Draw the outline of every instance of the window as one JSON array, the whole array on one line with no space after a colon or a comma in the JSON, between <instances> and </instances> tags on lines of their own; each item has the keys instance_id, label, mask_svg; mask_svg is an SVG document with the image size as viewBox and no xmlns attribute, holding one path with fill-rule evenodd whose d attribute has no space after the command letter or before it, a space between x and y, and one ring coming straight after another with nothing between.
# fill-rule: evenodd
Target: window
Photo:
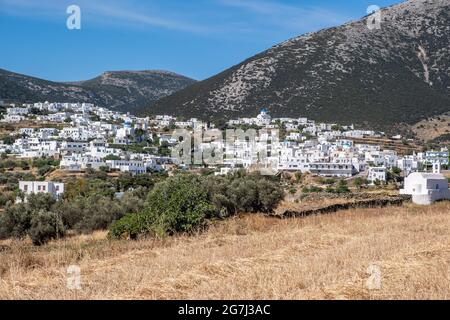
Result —
<instances>
[{"instance_id":1,"label":"window","mask_svg":"<svg viewBox=\"0 0 450 320\"><path fill-rule=\"evenodd\" d=\"M28 190L28 185L24 185L24 191L27 192Z\"/></svg>"}]
</instances>

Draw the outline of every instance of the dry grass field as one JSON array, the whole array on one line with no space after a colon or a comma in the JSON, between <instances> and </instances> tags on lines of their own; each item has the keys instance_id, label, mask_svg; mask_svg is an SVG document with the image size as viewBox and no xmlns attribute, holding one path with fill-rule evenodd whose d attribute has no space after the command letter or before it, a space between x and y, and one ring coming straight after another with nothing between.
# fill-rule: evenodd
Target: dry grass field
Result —
<instances>
[{"instance_id":1,"label":"dry grass field","mask_svg":"<svg viewBox=\"0 0 450 320\"><path fill-rule=\"evenodd\" d=\"M283 220L254 215L249 215L218 223L205 232L192 237L182 236L160 240L122 241L107 241L104 233L55 241L39 249L26 242L3 242L0 246L0 299L450 299L450 202L444 202L428 207L420 207L410 204L401 207L349 210L329 215ZM81 269L81 290L71 290L66 287L68 265L78 265ZM366 283L370 275L367 270L371 265L380 270L381 287L369 290Z\"/></svg>"}]
</instances>

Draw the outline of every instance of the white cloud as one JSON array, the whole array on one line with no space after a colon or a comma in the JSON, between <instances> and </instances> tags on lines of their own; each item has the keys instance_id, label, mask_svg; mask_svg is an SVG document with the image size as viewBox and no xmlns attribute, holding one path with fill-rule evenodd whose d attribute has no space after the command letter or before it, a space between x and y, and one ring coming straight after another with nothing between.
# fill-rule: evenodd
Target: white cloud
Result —
<instances>
[{"instance_id":1,"label":"white cloud","mask_svg":"<svg viewBox=\"0 0 450 320\"><path fill-rule=\"evenodd\" d=\"M288 29L298 28L305 29L310 29L319 27L325 25L337 25L350 20L349 17L345 16L340 13L324 9L319 7L305 6L296 6L280 3L267 1L253 0L218 0L221 5L238 8L254 14L256 16L260 16L267 23Z\"/></svg>"},{"instance_id":2,"label":"white cloud","mask_svg":"<svg viewBox=\"0 0 450 320\"><path fill-rule=\"evenodd\" d=\"M81 8L83 18L83 13L88 13L88 16L103 22L108 21L111 23L122 23L151 26L159 28L198 33L203 33L206 29L204 27L177 19L155 14L148 13L148 8L141 8L144 10L137 10L138 6L132 1L127 2L110 0L108 1L97 0L93 1L85 0L74 0L70 1L64 0L46 0L42 1L28 0L0 0L0 12L15 15L52 18L58 18L65 14L65 10L68 5L75 4Z\"/></svg>"},{"instance_id":3,"label":"white cloud","mask_svg":"<svg viewBox=\"0 0 450 320\"><path fill-rule=\"evenodd\" d=\"M127 22L139 24L143 24L151 26L175 30L199 33L202 33L205 29L203 27L176 19L172 19L161 16L152 15L142 12L135 11L131 9L124 8L117 5L105 4L91 2L87 5L89 9L94 11L98 14L111 18Z\"/></svg>"},{"instance_id":4,"label":"white cloud","mask_svg":"<svg viewBox=\"0 0 450 320\"><path fill-rule=\"evenodd\" d=\"M197 34L210 35L219 35L227 37L233 37L265 34L269 32L273 34L278 34L280 38L287 34L292 35L316 30L323 27L341 24L349 19L339 13L318 7L298 6L267 0L197 0L191 3L172 2L165 0L140 1L134 0L0 0L0 13L50 20L66 19L66 6L73 4L80 6L82 14L82 25L86 26L85 20L90 24L99 24L116 25L126 27L132 26L139 27L164 29ZM233 13L238 13L237 17Z\"/></svg>"}]
</instances>

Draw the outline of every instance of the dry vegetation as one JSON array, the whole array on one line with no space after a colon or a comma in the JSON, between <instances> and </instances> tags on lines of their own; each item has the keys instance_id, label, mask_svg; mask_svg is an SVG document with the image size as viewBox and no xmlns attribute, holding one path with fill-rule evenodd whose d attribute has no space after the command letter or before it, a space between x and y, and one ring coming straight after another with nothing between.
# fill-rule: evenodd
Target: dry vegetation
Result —
<instances>
[{"instance_id":1,"label":"dry vegetation","mask_svg":"<svg viewBox=\"0 0 450 320\"><path fill-rule=\"evenodd\" d=\"M349 210L330 215L286 220L280 220L259 215L249 215L218 223L205 233L190 237L184 236L162 240L122 241L107 241L103 233L57 241L40 248L32 247L26 242L4 242L0 248L0 298L7 299L210 299L442 299L450 299L450 202L444 202L428 207L420 207L410 204L401 207ZM72 264L80 265L82 273L82 289L77 292L66 289L66 268ZM381 267L382 283L380 290L370 290L366 287L367 269L372 263Z\"/></svg>"},{"instance_id":2,"label":"dry vegetation","mask_svg":"<svg viewBox=\"0 0 450 320\"><path fill-rule=\"evenodd\" d=\"M445 114L438 117L424 120L414 125L412 129L417 135L419 137L424 141L428 141L437 138L442 135L450 133L450 114Z\"/></svg>"}]
</instances>

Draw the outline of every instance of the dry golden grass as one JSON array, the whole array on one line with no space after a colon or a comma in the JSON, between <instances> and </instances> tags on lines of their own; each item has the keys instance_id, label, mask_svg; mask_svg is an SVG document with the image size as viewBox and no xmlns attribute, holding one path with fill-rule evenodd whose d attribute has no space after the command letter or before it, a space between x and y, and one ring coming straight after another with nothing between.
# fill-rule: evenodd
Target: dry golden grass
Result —
<instances>
[{"instance_id":1,"label":"dry golden grass","mask_svg":"<svg viewBox=\"0 0 450 320\"><path fill-rule=\"evenodd\" d=\"M54 242L42 248L34 248L25 242L8 242L0 246L0 298L7 299L382 299L450 299L450 202L427 207L408 205L402 207L351 210L325 216L280 220L256 215L240 217L217 224L205 233L190 237L184 236L162 240L122 241L108 242L102 233ZM81 267L81 290L66 289L66 268L73 263ZM367 269L372 264L379 266L381 273L381 289L369 290L365 284L369 276Z\"/></svg>"},{"instance_id":2,"label":"dry golden grass","mask_svg":"<svg viewBox=\"0 0 450 320\"><path fill-rule=\"evenodd\" d=\"M445 177L450 178L450 170L444 170L441 172Z\"/></svg>"},{"instance_id":3,"label":"dry golden grass","mask_svg":"<svg viewBox=\"0 0 450 320\"><path fill-rule=\"evenodd\" d=\"M416 124L412 128L413 132L415 132L419 138L425 141L431 140L436 138L442 135L449 133L450 131L449 122L450 124L450 114L443 114L438 117L430 119L424 120Z\"/></svg>"}]
</instances>

